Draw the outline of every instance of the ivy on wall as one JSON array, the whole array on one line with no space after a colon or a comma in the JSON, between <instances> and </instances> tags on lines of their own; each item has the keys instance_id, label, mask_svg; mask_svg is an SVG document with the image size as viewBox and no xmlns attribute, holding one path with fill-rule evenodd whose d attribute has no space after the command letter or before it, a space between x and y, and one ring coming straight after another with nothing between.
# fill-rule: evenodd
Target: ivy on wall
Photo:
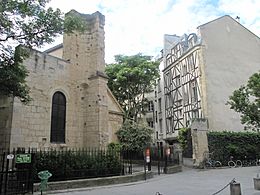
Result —
<instances>
[{"instance_id":1,"label":"ivy on wall","mask_svg":"<svg viewBox=\"0 0 260 195\"><path fill-rule=\"evenodd\" d=\"M222 164L227 164L227 163L232 155L236 161L236 159L240 159L239 160L251 159L251 160L260 158L260 133L248 132L229 132L226 131L222 132L209 132L208 135L209 152L213 152L212 157L213 159L218 160L222 162Z\"/></svg>"},{"instance_id":2,"label":"ivy on wall","mask_svg":"<svg viewBox=\"0 0 260 195\"><path fill-rule=\"evenodd\" d=\"M178 141L179 142L181 147L183 151L183 156L188 158L192 158L192 142L191 133L191 129L187 128L181 128L179 132Z\"/></svg>"}]
</instances>

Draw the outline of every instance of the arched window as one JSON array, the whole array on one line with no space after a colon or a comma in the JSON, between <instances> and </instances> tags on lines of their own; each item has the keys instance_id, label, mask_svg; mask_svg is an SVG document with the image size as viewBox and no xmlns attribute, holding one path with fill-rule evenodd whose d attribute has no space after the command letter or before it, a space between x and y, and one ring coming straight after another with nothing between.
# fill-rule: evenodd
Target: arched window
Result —
<instances>
[{"instance_id":1,"label":"arched window","mask_svg":"<svg viewBox=\"0 0 260 195\"><path fill-rule=\"evenodd\" d=\"M52 99L52 105L51 124L51 136L50 141L56 143L65 143L65 129L66 111L66 98L63 93L59 92L55 92Z\"/></svg>"}]
</instances>

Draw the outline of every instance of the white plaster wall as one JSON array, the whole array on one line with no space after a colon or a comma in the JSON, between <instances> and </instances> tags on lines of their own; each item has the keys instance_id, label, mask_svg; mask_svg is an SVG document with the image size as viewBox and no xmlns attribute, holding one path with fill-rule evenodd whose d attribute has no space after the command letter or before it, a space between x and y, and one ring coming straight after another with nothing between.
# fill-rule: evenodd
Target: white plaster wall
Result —
<instances>
[{"instance_id":1,"label":"white plaster wall","mask_svg":"<svg viewBox=\"0 0 260 195\"><path fill-rule=\"evenodd\" d=\"M260 39L237 22L227 15L221 18L199 27L202 39L202 47L205 69L206 89L207 109L205 113L206 116L209 120L209 129L218 131L223 130L229 130L238 131L244 129L240 122L240 115L229 108L229 106L224 104L228 101L228 98L236 88L237 89L243 84L245 84L250 76L254 73L260 70Z\"/></svg>"},{"instance_id":2,"label":"white plaster wall","mask_svg":"<svg viewBox=\"0 0 260 195\"><path fill-rule=\"evenodd\" d=\"M173 136L171 135L167 135L166 132L166 124L165 107L165 102L164 87L164 83L163 70L165 63L164 65L163 61L162 61L159 66L160 72L160 83L159 83L161 90L161 92L160 93L158 89L158 97L157 99L161 98L162 119L162 134L160 134L160 128L159 119L156 127L158 129L156 129L159 133L159 138L162 140L167 138L167 136ZM159 113L159 101L157 101L157 109Z\"/></svg>"}]
</instances>

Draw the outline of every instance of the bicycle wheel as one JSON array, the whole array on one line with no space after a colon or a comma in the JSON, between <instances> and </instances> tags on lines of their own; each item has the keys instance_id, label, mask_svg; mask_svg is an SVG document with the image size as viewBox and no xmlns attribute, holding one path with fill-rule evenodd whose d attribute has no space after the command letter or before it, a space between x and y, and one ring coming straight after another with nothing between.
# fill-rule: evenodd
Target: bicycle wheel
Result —
<instances>
[{"instance_id":1,"label":"bicycle wheel","mask_svg":"<svg viewBox=\"0 0 260 195\"><path fill-rule=\"evenodd\" d=\"M255 166L255 161L253 160L249 160L249 166Z\"/></svg>"},{"instance_id":2,"label":"bicycle wheel","mask_svg":"<svg viewBox=\"0 0 260 195\"><path fill-rule=\"evenodd\" d=\"M260 166L260 159L256 159L255 164L256 166Z\"/></svg>"},{"instance_id":3,"label":"bicycle wheel","mask_svg":"<svg viewBox=\"0 0 260 195\"><path fill-rule=\"evenodd\" d=\"M219 161L215 161L215 165L214 163L215 167L221 167L222 165L223 164Z\"/></svg>"},{"instance_id":4,"label":"bicycle wheel","mask_svg":"<svg viewBox=\"0 0 260 195\"><path fill-rule=\"evenodd\" d=\"M237 160L236 163L236 167L242 167L242 161L241 160Z\"/></svg>"},{"instance_id":5,"label":"bicycle wheel","mask_svg":"<svg viewBox=\"0 0 260 195\"><path fill-rule=\"evenodd\" d=\"M246 164L247 166L247 167L251 166L251 164L249 160L248 159L246 163L248 164Z\"/></svg>"},{"instance_id":6,"label":"bicycle wheel","mask_svg":"<svg viewBox=\"0 0 260 195\"><path fill-rule=\"evenodd\" d=\"M234 161L228 161L228 165L230 168L234 168L236 165Z\"/></svg>"},{"instance_id":7,"label":"bicycle wheel","mask_svg":"<svg viewBox=\"0 0 260 195\"><path fill-rule=\"evenodd\" d=\"M248 166L248 164L246 160L243 160L242 163L243 168L244 167Z\"/></svg>"},{"instance_id":8,"label":"bicycle wheel","mask_svg":"<svg viewBox=\"0 0 260 195\"><path fill-rule=\"evenodd\" d=\"M210 168L212 165L210 162L205 162L205 168Z\"/></svg>"}]
</instances>

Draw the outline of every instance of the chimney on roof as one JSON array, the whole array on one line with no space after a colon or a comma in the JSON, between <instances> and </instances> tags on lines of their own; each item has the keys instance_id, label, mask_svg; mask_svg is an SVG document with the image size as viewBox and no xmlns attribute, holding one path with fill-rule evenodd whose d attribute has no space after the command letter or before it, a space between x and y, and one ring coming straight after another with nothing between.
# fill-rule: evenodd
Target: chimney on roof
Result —
<instances>
[{"instance_id":1,"label":"chimney on roof","mask_svg":"<svg viewBox=\"0 0 260 195\"><path fill-rule=\"evenodd\" d=\"M240 23L240 17L239 16L235 16L237 17L235 18L238 23Z\"/></svg>"}]
</instances>

